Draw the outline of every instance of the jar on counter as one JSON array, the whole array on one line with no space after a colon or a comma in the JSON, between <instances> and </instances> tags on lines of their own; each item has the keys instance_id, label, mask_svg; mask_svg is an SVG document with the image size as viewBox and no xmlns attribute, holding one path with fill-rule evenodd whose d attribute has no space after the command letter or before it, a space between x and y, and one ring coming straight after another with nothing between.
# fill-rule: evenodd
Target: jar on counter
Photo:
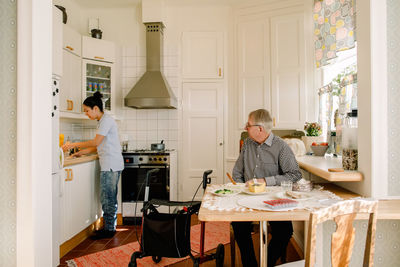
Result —
<instances>
[{"instance_id":1,"label":"jar on counter","mask_svg":"<svg viewBox=\"0 0 400 267\"><path fill-rule=\"evenodd\" d=\"M330 154L334 154L332 155L337 156L336 145L336 131L332 131L331 133L330 131L330 137L328 141L329 145L327 153Z\"/></svg>"},{"instance_id":2,"label":"jar on counter","mask_svg":"<svg viewBox=\"0 0 400 267\"><path fill-rule=\"evenodd\" d=\"M342 130L342 164L344 170L358 170L358 141L357 137L358 133L358 127L357 110L355 109L351 112L347 113Z\"/></svg>"}]
</instances>

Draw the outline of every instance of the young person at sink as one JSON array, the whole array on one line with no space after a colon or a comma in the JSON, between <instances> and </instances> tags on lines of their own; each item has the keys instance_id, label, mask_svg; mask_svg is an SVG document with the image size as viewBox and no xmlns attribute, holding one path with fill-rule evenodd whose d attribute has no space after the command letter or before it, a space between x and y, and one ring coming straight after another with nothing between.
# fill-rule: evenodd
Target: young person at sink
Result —
<instances>
[{"instance_id":1,"label":"young person at sink","mask_svg":"<svg viewBox=\"0 0 400 267\"><path fill-rule=\"evenodd\" d=\"M289 180L295 182L301 179L301 174L298 164L292 151L285 141L271 132L272 126L272 120L268 111L264 109L258 109L249 114L245 129L250 137L245 140L238 158L233 169L233 179L238 182L245 182L247 184L254 179L261 183L266 183L267 186L278 186L282 181ZM267 266L275 266L276 262L280 257L284 263L286 260L286 249L293 232L292 222L288 221L270 221L271 232L272 238L268 246L268 259ZM239 247L243 266L248 267L258 266L256 259L251 236L252 228L252 222L232 222L235 238Z\"/></svg>"},{"instance_id":2,"label":"young person at sink","mask_svg":"<svg viewBox=\"0 0 400 267\"><path fill-rule=\"evenodd\" d=\"M102 94L97 91L94 95L86 98L83 103L83 108L86 115L92 120L98 120L98 126L96 136L91 140L85 142L67 143L62 146L64 151L77 147L83 149L72 156L78 156L95 152L97 151L101 170L100 173L100 180L101 200L104 222L104 229L97 231L93 237L95 239L108 238L113 236L116 230L117 208L117 197L118 183L121 173L124 168L123 160L116 122L112 117L104 113L103 109Z\"/></svg>"}]
</instances>

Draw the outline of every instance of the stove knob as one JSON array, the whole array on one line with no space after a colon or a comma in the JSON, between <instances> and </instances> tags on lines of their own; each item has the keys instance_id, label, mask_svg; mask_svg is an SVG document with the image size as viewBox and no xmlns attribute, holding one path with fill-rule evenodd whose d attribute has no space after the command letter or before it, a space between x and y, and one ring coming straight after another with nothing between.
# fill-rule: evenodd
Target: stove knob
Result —
<instances>
[{"instance_id":1,"label":"stove knob","mask_svg":"<svg viewBox=\"0 0 400 267\"><path fill-rule=\"evenodd\" d=\"M152 161L152 158L149 158L149 161Z\"/></svg>"},{"instance_id":2,"label":"stove knob","mask_svg":"<svg viewBox=\"0 0 400 267\"><path fill-rule=\"evenodd\" d=\"M167 158L164 158L164 161L167 161Z\"/></svg>"},{"instance_id":3,"label":"stove knob","mask_svg":"<svg viewBox=\"0 0 400 267\"><path fill-rule=\"evenodd\" d=\"M143 158L141 157L139 157L139 161L143 161Z\"/></svg>"},{"instance_id":4,"label":"stove knob","mask_svg":"<svg viewBox=\"0 0 400 267\"><path fill-rule=\"evenodd\" d=\"M164 160L160 157L159 160L160 161Z\"/></svg>"},{"instance_id":5,"label":"stove knob","mask_svg":"<svg viewBox=\"0 0 400 267\"><path fill-rule=\"evenodd\" d=\"M154 157L154 161L157 161L157 159L158 158Z\"/></svg>"}]
</instances>

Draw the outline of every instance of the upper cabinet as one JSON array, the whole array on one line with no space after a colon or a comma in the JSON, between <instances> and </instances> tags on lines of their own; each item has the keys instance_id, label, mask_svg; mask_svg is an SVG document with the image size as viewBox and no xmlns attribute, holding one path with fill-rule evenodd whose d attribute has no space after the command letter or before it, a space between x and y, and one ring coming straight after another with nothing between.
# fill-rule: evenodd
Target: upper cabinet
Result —
<instances>
[{"instance_id":1,"label":"upper cabinet","mask_svg":"<svg viewBox=\"0 0 400 267\"><path fill-rule=\"evenodd\" d=\"M311 85L307 81L311 76L312 69L307 66L307 53L305 35L309 29L305 27L306 15L306 6L298 5L280 7L276 4L270 7L266 5L251 12L249 10L243 11L237 17L235 56L236 76L239 116L238 127L242 127L247 120L249 112L260 108L264 108L270 111L273 118L274 129L302 129L306 116L306 88Z\"/></svg>"},{"instance_id":2,"label":"upper cabinet","mask_svg":"<svg viewBox=\"0 0 400 267\"><path fill-rule=\"evenodd\" d=\"M98 39L86 36L82 36L82 46L83 52L82 57L88 59L103 61L112 63L115 62L115 46L113 42L105 40Z\"/></svg>"},{"instance_id":3,"label":"upper cabinet","mask_svg":"<svg viewBox=\"0 0 400 267\"><path fill-rule=\"evenodd\" d=\"M109 41L83 36L82 39L83 58L82 73L82 93L83 99L94 94L94 92L99 91L103 96L103 102L104 110L112 114L115 114L115 77L114 70L115 68L113 62L115 62L115 47L114 43Z\"/></svg>"},{"instance_id":4,"label":"upper cabinet","mask_svg":"<svg viewBox=\"0 0 400 267\"><path fill-rule=\"evenodd\" d=\"M81 35L77 32L68 26L64 24L63 27L63 48L68 51L80 57L82 52L81 47Z\"/></svg>"},{"instance_id":5,"label":"upper cabinet","mask_svg":"<svg viewBox=\"0 0 400 267\"><path fill-rule=\"evenodd\" d=\"M302 129L306 118L306 74L304 28L304 16L301 12L296 14L284 15L271 19L271 101L271 109L274 122L276 128L285 129Z\"/></svg>"},{"instance_id":6,"label":"upper cabinet","mask_svg":"<svg viewBox=\"0 0 400 267\"><path fill-rule=\"evenodd\" d=\"M81 113L82 110L81 105L82 101L81 78L81 58L68 50L63 50L63 58L62 56L63 64L63 75L60 81L60 111L65 111L71 113Z\"/></svg>"},{"instance_id":7,"label":"upper cabinet","mask_svg":"<svg viewBox=\"0 0 400 267\"><path fill-rule=\"evenodd\" d=\"M183 58L182 66L182 73L183 77L188 79L193 78L198 78L202 79L206 78L211 79L220 79L224 77L224 59L223 40L224 40L222 32L184 32L182 38L182 60Z\"/></svg>"},{"instance_id":8,"label":"upper cabinet","mask_svg":"<svg viewBox=\"0 0 400 267\"><path fill-rule=\"evenodd\" d=\"M105 62L83 59L82 62L82 83L82 99L86 99L88 97L93 95L96 91L100 92L104 96L102 97L104 110L113 114L115 113L115 83L114 64Z\"/></svg>"},{"instance_id":9,"label":"upper cabinet","mask_svg":"<svg viewBox=\"0 0 400 267\"><path fill-rule=\"evenodd\" d=\"M60 81L60 111L64 112L73 113L81 113L81 104L82 100L81 98L82 94L81 87L81 35L77 32L66 25L63 25L63 42L62 59L63 73L62 77ZM62 117L66 114L61 114Z\"/></svg>"}]
</instances>

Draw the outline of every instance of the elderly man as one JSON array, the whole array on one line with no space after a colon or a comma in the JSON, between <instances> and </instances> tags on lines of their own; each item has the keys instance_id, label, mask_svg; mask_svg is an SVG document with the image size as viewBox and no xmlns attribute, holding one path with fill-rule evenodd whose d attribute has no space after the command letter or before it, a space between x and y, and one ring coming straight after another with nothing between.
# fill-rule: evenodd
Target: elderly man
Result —
<instances>
[{"instance_id":1,"label":"elderly man","mask_svg":"<svg viewBox=\"0 0 400 267\"><path fill-rule=\"evenodd\" d=\"M235 164L233 171L233 178L238 182L247 182L256 178L258 182L265 182L267 186L279 186L282 181L292 181L293 183L301 179L301 173L294 155L290 148L280 137L276 136L271 132L272 126L272 120L268 111L264 109L259 109L250 113L245 128L250 136L245 140L238 159ZM275 222L271 221L270 223L272 238L268 246L268 266L274 266L280 256L285 262L286 248L293 233L292 223L289 221L283 221ZM257 266L251 235L252 229L252 222L232 222L235 238L239 246L243 266L250 267Z\"/></svg>"}]
</instances>

